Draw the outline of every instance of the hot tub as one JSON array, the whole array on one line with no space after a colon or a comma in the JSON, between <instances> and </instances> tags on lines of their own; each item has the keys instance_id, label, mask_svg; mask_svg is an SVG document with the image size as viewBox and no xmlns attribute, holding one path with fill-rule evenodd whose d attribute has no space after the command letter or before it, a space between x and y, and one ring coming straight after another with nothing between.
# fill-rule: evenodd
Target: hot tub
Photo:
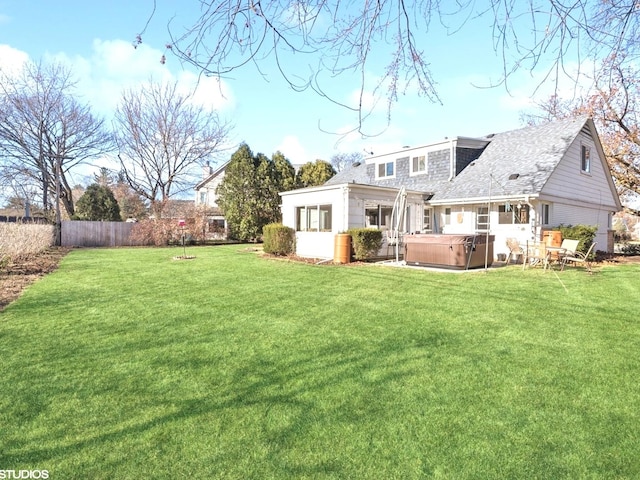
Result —
<instances>
[{"instance_id":1,"label":"hot tub","mask_svg":"<svg viewBox=\"0 0 640 480\"><path fill-rule=\"evenodd\" d=\"M493 263L493 249L494 235L472 234L467 235L459 234L413 234L403 236L405 246L404 259L407 265L433 266L446 268L461 269L484 267L486 257L487 267Z\"/></svg>"}]
</instances>

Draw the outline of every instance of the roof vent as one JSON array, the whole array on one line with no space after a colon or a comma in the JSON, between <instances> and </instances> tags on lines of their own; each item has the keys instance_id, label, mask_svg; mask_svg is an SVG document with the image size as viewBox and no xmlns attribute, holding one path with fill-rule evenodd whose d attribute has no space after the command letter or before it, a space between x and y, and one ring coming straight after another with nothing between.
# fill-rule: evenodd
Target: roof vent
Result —
<instances>
[{"instance_id":1,"label":"roof vent","mask_svg":"<svg viewBox=\"0 0 640 480\"><path fill-rule=\"evenodd\" d=\"M519 178L520 174L516 173L512 174L508 177L508 180L515 180Z\"/></svg>"},{"instance_id":2,"label":"roof vent","mask_svg":"<svg viewBox=\"0 0 640 480\"><path fill-rule=\"evenodd\" d=\"M357 167L361 165L361 162L357 161L353 163L352 166L353 167Z\"/></svg>"}]
</instances>

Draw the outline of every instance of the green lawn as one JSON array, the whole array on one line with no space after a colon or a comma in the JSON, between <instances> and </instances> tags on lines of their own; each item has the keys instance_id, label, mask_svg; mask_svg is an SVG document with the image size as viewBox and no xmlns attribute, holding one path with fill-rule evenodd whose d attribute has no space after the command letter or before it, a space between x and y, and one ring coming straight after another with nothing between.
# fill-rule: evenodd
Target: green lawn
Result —
<instances>
[{"instance_id":1,"label":"green lawn","mask_svg":"<svg viewBox=\"0 0 640 480\"><path fill-rule=\"evenodd\" d=\"M33 285L0 315L0 470L48 470L50 479L227 478L231 479L328 478L342 479L485 478L513 479L640 478L640 265L597 267L591 277L581 268L562 272L514 267L462 273L444 273L376 266L318 266L264 258L239 246L187 248L193 260L173 260L183 249L76 249L65 258L59 270Z\"/></svg>"}]
</instances>

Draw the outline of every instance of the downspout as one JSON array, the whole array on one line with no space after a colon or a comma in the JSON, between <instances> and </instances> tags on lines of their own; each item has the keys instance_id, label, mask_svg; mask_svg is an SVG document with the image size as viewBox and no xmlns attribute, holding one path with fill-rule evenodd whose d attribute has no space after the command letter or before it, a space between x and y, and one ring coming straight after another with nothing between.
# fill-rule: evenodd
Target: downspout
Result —
<instances>
[{"instance_id":1,"label":"downspout","mask_svg":"<svg viewBox=\"0 0 640 480\"><path fill-rule=\"evenodd\" d=\"M349 227L349 185L343 186L343 227L340 231L347 231Z\"/></svg>"},{"instance_id":2,"label":"downspout","mask_svg":"<svg viewBox=\"0 0 640 480\"><path fill-rule=\"evenodd\" d=\"M452 181L455 176L455 148L454 144L455 140L451 138L450 143L450 174L448 180L448 181Z\"/></svg>"},{"instance_id":3,"label":"downspout","mask_svg":"<svg viewBox=\"0 0 640 480\"><path fill-rule=\"evenodd\" d=\"M527 194L524 199L525 204L529 206L530 217L529 221L530 229L530 238L533 242L536 237L537 225L536 227L537 219L537 213L534 206L530 201L530 199Z\"/></svg>"}]
</instances>

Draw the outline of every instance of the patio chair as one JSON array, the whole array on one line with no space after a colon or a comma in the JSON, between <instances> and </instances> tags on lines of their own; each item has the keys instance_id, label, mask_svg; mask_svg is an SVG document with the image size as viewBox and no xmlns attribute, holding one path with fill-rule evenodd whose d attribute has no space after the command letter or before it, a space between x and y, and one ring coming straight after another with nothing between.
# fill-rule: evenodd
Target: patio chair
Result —
<instances>
[{"instance_id":1,"label":"patio chair","mask_svg":"<svg viewBox=\"0 0 640 480\"><path fill-rule=\"evenodd\" d=\"M542 265L545 272L549 265L550 257L550 251L548 251L545 243L541 243L535 242L529 243L528 241L526 248L526 255L523 262L523 270L528 266L533 266Z\"/></svg>"},{"instance_id":2,"label":"patio chair","mask_svg":"<svg viewBox=\"0 0 640 480\"><path fill-rule=\"evenodd\" d=\"M565 265L570 262L575 265L580 264L584 265L590 275L592 272L591 265L592 263L591 254L595 247L596 243L597 242L593 242L585 254L577 251L572 255L563 256L562 260L561 271L564 270Z\"/></svg>"},{"instance_id":3,"label":"patio chair","mask_svg":"<svg viewBox=\"0 0 640 480\"><path fill-rule=\"evenodd\" d=\"M551 258L553 261L562 262L562 258L565 256L575 256L578 246L580 241L571 239L563 239L561 245L557 250L553 247L551 254Z\"/></svg>"},{"instance_id":4,"label":"patio chair","mask_svg":"<svg viewBox=\"0 0 640 480\"><path fill-rule=\"evenodd\" d=\"M506 241L507 246L509 249L509 253L506 259L506 264L507 266L512 258L516 258L516 262L519 255L524 263L525 252L524 250L516 238L507 238Z\"/></svg>"}]
</instances>

